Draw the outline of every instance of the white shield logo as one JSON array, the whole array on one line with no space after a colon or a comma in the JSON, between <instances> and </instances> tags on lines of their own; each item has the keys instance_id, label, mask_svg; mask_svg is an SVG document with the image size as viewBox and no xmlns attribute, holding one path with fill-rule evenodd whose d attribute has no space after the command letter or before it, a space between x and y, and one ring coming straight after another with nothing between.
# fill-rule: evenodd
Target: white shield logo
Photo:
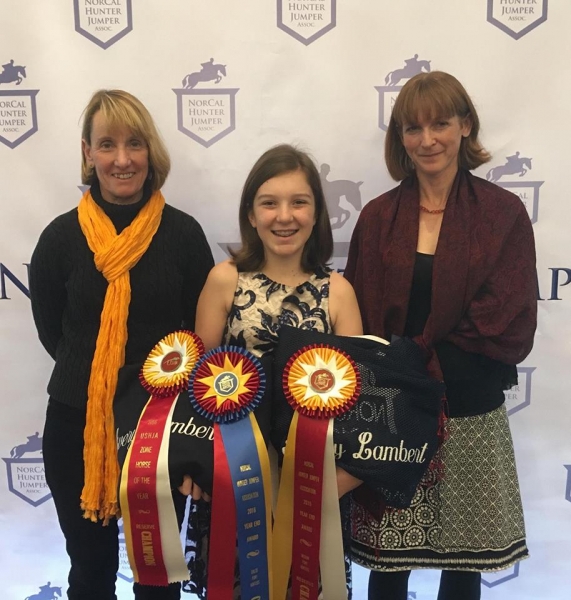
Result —
<instances>
[{"instance_id":1,"label":"white shield logo","mask_svg":"<svg viewBox=\"0 0 571 600\"><path fill-rule=\"evenodd\" d=\"M2 458L7 465L8 487L11 492L26 502L35 507L40 505L49 500L52 496L45 480L45 476L44 463L42 458Z\"/></svg>"},{"instance_id":2,"label":"white shield logo","mask_svg":"<svg viewBox=\"0 0 571 600\"><path fill-rule=\"evenodd\" d=\"M36 102L36 96L40 90L2 90L0 93L0 142L13 149L38 131L38 126Z\"/></svg>"},{"instance_id":3,"label":"white shield logo","mask_svg":"<svg viewBox=\"0 0 571 600\"><path fill-rule=\"evenodd\" d=\"M131 0L114 0L113 2L99 3L92 0L74 0L75 30L82 35L103 49L108 48L133 30Z\"/></svg>"},{"instance_id":4,"label":"white shield logo","mask_svg":"<svg viewBox=\"0 0 571 600\"><path fill-rule=\"evenodd\" d=\"M519 576L520 563L516 563L516 564L509 568L510 569L503 570L499 572L485 573L482 574L482 584L488 588L492 588L502 584L510 580L514 579Z\"/></svg>"},{"instance_id":5,"label":"white shield logo","mask_svg":"<svg viewBox=\"0 0 571 600\"><path fill-rule=\"evenodd\" d=\"M487 20L492 24L516 40L519 39L547 20L548 0L539 0L536 2L524 2L510 3L500 0L488 0Z\"/></svg>"},{"instance_id":6,"label":"white shield logo","mask_svg":"<svg viewBox=\"0 0 571 600\"><path fill-rule=\"evenodd\" d=\"M565 499L570 502L571 502L571 465L564 465L567 471L567 482L566 486Z\"/></svg>"},{"instance_id":7,"label":"white shield logo","mask_svg":"<svg viewBox=\"0 0 571 600\"><path fill-rule=\"evenodd\" d=\"M119 531L119 569L117 574L119 578L129 583L133 583L134 579L130 565L127 552L123 524L123 520L119 519L118 523Z\"/></svg>"},{"instance_id":8,"label":"white shield logo","mask_svg":"<svg viewBox=\"0 0 571 600\"><path fill-rule=\"evenodd\" d=\"M235 95L240 89L236 88L230 89L173 89L177 96L178 130L207 148L211 146L233 131L236 125L235 104Z\"/></svg>"},{"instance_id":9,"label":"white shield logo","mask_svg":"<svg viewBox=\"0 0 571 600\"><path fill-rule=\"evenodd\" d=\"M510 416L530 405L531 401L531 396L532 374L536 369L535 367L518 367L518 384L509 390L504 392L505 398L505 403L508 416Z\"/></svg>"},{"instance_id":10,"label":"white shield logo","mask_svg":"<svg viewBox=\"0 0 571 600\"><path fill-rule=\"evenodd\" d=\"M277 27L295 39L307 46L331 30L336 26L336 0L322 0L310 3L287 0L277 0Z\"/></svg>"},{"instance_id":11,"label":"white shield logo","mask_svg":"<svg viewBox=\"0 0 571 600\"><path fill-rule=\"evenodd\" d=\"M399 92L402 88L402 86L396 86L392 87L384 86L375 86L375 88L379 93L379 106L378 127L384 131L387 131L393 107Z\"/></svg>"}]
</instances>

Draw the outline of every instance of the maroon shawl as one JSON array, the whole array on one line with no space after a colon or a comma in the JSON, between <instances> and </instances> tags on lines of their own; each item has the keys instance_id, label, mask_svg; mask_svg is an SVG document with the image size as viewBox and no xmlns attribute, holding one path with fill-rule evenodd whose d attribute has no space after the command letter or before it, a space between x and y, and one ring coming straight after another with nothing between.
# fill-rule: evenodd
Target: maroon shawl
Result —
<instances>
[{"instance_id":1,"label":"maroon shawl","mask_svg":"<svg viewBox=\"0 0 571 600\"><path fill-rule=\"evenodd\" d=\"M464 351L480 354L507 364L515 365L525 359L532 348L537 316L537 288L533 231L526 209L516 195L460 169L455 179L445 210L433 266L432 295L432 309L419 343L430 351L438 341L450 341ZM371 201L362 211L352 237L345 275L354 286L362 313L365 332L389 339L393 334L401 335L405 325L416 253L419 224L419 192L417 178L409 178L394 189Z\"/></svg>"}]
</instances>

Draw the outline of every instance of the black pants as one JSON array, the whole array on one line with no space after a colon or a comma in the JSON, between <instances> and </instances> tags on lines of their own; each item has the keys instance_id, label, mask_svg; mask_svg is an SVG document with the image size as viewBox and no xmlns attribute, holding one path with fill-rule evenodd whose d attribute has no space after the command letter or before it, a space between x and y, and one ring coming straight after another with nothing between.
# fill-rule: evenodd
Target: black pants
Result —
<instances>
[{"instance_id":1,"label":"black pants","mask_svg":"<svg viewBox=\"0 0 571 600\"><path fill-rule=\"evenodd\" d=\"M481 573L462 571L447 571L442 571L437 600L480 600ZM408 579L411 571L387 572L371 571L369 579L368 600L407 600L408 592Z\"/></svg>"},{"instance_id":2,"label":"black pants","mask_svg":"<svg viewBox=\"0 0 571 600\"><path fill-rule=\"evenodd\" d=\"M84 480L83 449L83 433L85 425L85 411L50 400L47 411L43 442L43 452L46 480L52 494L60 526L66 541L66 549L71 561L68 594L68 600L116 600L115 586L118 567L118 529L116 520L112 520L107 526L84 519L80 505L80 497ZM136 600L180 600L180 584L172 584L167 587L153 587L134 584L133 588ZM180 526L184 515L186 498L176 491L173 497Z\"/></svg>"}]
</instances>

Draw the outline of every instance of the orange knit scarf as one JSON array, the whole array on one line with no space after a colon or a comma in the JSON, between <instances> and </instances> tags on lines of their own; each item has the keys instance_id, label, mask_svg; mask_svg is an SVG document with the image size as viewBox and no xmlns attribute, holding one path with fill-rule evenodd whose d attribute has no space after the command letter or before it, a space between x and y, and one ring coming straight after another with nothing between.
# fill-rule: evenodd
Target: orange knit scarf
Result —
<instances>
[{"instance_id":1,"label":"orange knit scarf","mask_svg":"<svg viewBox=\"0 0 571 600\"><path fill-rule=\"evenodd\" d=\"M81 496L81 507L84 511L84 517L96 522L99 517L105 524L118 513L117 490L119 471L114 425L113 402L118 380L118 371L124 365L127 336L127 321L131 294L129 270L138 262L149 246L159 226L165 202L160 191L155 192L130 225L118 235L112 222L87 191L80 202L78 209L79 224L90 248L94 255L95 266L103 275L108 283L102 311L88 388L88 397L83 456L85 470L83 490Z\"/></svg>"}]
</instances>

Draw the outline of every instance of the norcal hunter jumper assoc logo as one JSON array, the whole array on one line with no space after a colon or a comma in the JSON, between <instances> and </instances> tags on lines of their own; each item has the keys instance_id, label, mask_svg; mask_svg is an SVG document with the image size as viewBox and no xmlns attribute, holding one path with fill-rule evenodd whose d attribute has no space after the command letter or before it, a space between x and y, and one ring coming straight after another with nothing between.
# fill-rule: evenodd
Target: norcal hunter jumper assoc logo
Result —
<instances>
[{"instance_id":1,"label":"norcal hunter jumper assoc logo","mask_svg":"<svg viewBox=\"0 0 571 600\"><path fill-rule=\"evenodd\" d=\"M75 30L82 35L103 49L108 48L133 30L132 20L132 9L131 0L74 0Z\"/></svg>"},{"instance_id":2,"label":"norcal hunter jumper assoc logo","mask_svg":"<svg viewBox=\"0 0 571 600\"><path fill-rule=\"evenodd\" d=\"M487 21L492 24L516 40L519 39L547 20L548 4L548 0L488 0Z\"/></svg>"},{"instance_id":3,"label":"norcal hunter jumper assoc logo","mask_svg":"<svg viewBox=\"0 0 571 600\"><path fill-rule=\"evenodd\" d=\"M430 60L419 60L417 53L413 57L405 60L405 66L389 72L386 76L384 86L374 86L379 93L379 110L378 125L380 129L387 131L390 118L394 104L398 95L404 84L399 85L402 80L411 78L419 73L431 71Z\"/></svg>"},{"instance_id":4,"label":"norcal hunter jumper assoc logo","mask_svg":"<svg viewBox=\"0 0 571 600\"><path fill-rule=\"evenodd\" d=\"M301 1L283 0L277 0L277 27L307 46L331 30L336 26L336 0Z\"/></svg>"},{"instance_id":5,"label":"norcal hunter jumper assoc logo","mask_svg":"<svg viewBox=\"0 0 571 600\"><path fill-rule=\"evenodd\" d=\"M567 471L567 480L566 485L565 498L567 501L571 502L571 465L564 465Z\"/></svg>"},{"instance_id":6,"label":"norcal hunter jumper assoc logo","mask_svg":"<svg viewBox=\"0 0 571 600\"><path fill-rule=\"evenodd\" d=\"M25 597L23 600L56 600L62 597L62 587L52 586L50 580L44 585L39 586L39 592L33 594Z\"/></svg>"},{"instance_id":7,"label":"norcal hunter jumper assoc logo","mask_svg":"<svg viewBox=\"0 0 571 600\"><path fill-rule=\"evenodd\" d=\"M505 398L505 403L508 416L511 416L531 404L532 375L536 368L537 367L517 367L518 377L518 384L504 392Z\"/></svg>"},{"instance_id":8,"label":"norcal hunter jumper assoc logo","mask_svg":"<svg viewBox=\"0 0 571 600\"><path fill-rule=\"evenodd\" d=\"M516 564L507 569L497 572L488 572L482 573L482 585L488 588L493 588L516 578L519 576L520 567L520 563L516 563Z\"/></svg>"},{"instance_id":9,"label":"norcal hunter jumper assoc logo","mask_svg":"<svg viewBox=\"0 0 571 600\"><path fill-rule=\"evenodd\" d=\"M536 223L538 219L539 189L545 181L519 181L513 177L523 178L532 168L532 158L523 156L517 151L514 155L506 157L506 162L502 165L491 168L486 175L487 180L500 186L518 195L524 204L529 214L532 223ZM500 180L505 177L507 180Z\"/></svg>"},{"instance_id":10,"label":"norcal hunter jumper assoc logo","mask_svg":"<svg viewBox=\"0 0 571 600\"><path fill-rule=\"evenodd\" d=\"M125 536L124 535L123 520L119 519L118 523L119 531L119 568L117 576L128 583L133 583L134 579L132 571L130 566L127 552Z\"/></svg>"},{"instance_id":11,"label":"norcal hunter jumper assoc logo","mask_svg":"<svg viewBox=\"0 0 571 600\"><path fill-rule=\"evenodd\" d=\"M41 456L42 450L42 439L37 431L32 435L27 437L26 442L13 447L10 453L10 458L3 458L7 467L8 487L11 492L33 506L37 507L51 498L51 494L45 480L44 462Z\"/></svg>"},{"instance_id":12,"label":"norcal hunter jumper assoc logo","mask_svg":"<svg viewBox=\"0 0 571 600\"><path fill-rule=\"evenodd\" d=\"M15 63L13 58L3 66L0 75L0 142L13 149L38 131L36 96L40 90L24 90L15 88L20 85L27 76L25 66Z\"/></svg>"},{"instance_id":13,"label":"norcal hunter jumper assoc logo","mask_svg":"<svg viewBox=\"0 0 571 600\"><path fill-rule=\"evenodd\" d=\"M201 68L186 75L182 81L182 88L173 90L177 96L178 130L207 148L214 144L234 130L236 122L235 109L235 96L240 88L200 88L201 84L209 82L219 84L227 74L226 65L217 63L212 58L207 62L201 63Z\"/></svg>"}]
</instances>

